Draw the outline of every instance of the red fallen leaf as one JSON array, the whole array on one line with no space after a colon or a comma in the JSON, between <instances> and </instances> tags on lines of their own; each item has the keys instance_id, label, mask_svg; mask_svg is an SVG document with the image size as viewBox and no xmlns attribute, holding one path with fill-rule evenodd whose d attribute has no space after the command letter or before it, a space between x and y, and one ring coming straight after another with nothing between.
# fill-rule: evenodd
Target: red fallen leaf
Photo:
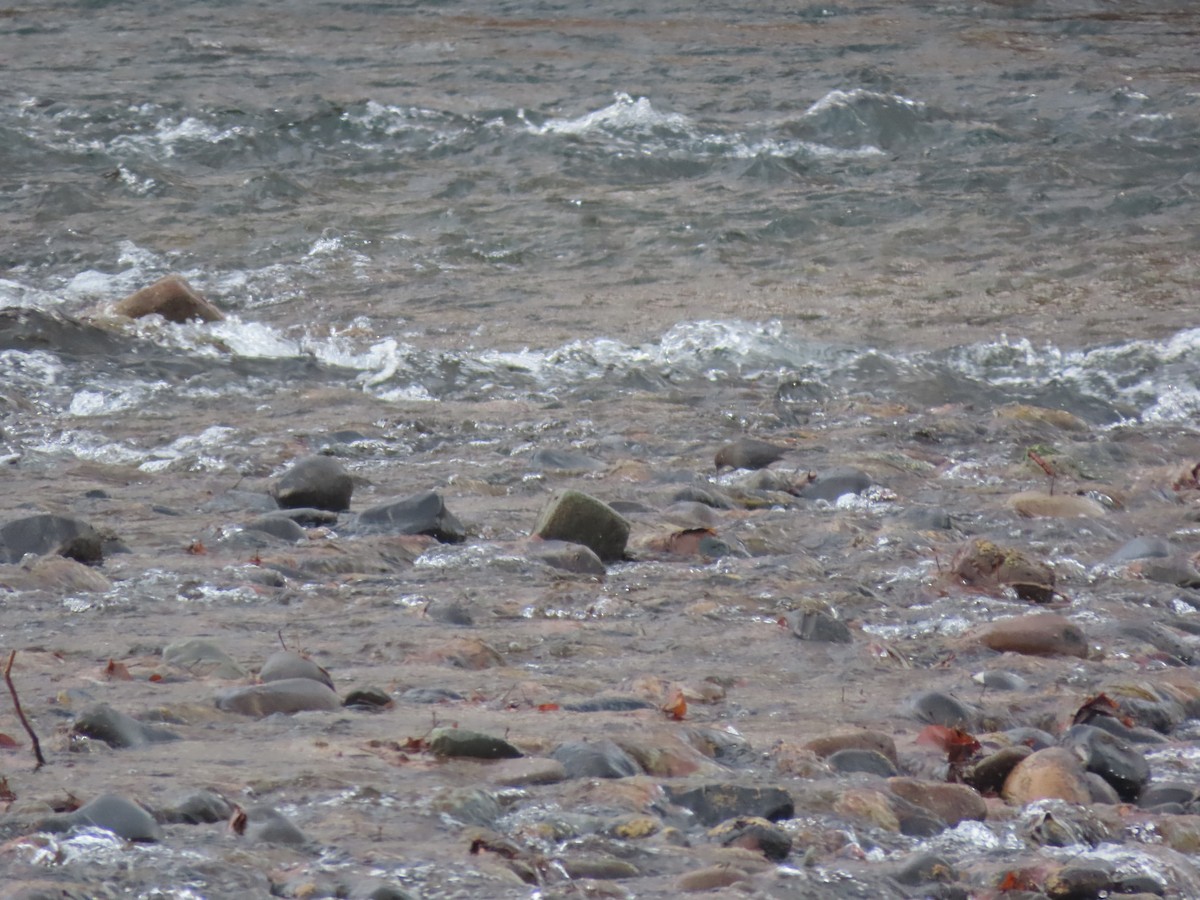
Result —
<instances>
[{"instance_id":1,"label":"red fallen leaf","mask_svg":"<svg viewBox=\"0 0 1200 900\"><path fill-rule=\"evenodd\" d=\"M193 555L202 555L207 553L207 550L202 541L197 540L189 544L185 551Z\"/></svg>"},{"instance_id":2,"label":"red fallen leaf","mask_svg":"<svg viewBox=\"0 0 1200 900\"><path fill-rule=\"evenodd\" d=\"M148 681L154 683L158 683L163 681L163 676L158 673L153 673L148 677Z\"/></svg>"},{"instance_id":3,"label":"red fallen leaf","mask_svg":"<svg viewBox=\"0 0 1200 900\"><path fill-rule=\"evenodd\" d=\"M0 748L11 749L20 747L20 744L15 739L8 735L0 732Z\"/></svg>"},{"instance_id":4,"label":"red fallen leaf","mask_svg":"<svg viewBox=\"0 0 1200 900\"><path fill-rule=\"evenodd\" d=\"M1002 892L1017 891L1032 891L1039 890L1039 885L1025 873L1014 871L1009 871L997 886L997 890Z\"/></svg>"},{"instance_id":5,"label":"red fallen leaf","mask_svg":"<svg viewBox=\"0 0 1200 900\"><path fill-rule=\"evenodd\" d=\"M133 680L132 676L125 665L121 663L116 663L111 657L104 671L106 676L111 679L127 681Z\"/></svg>"},{"instance_id":6,"label":"red fallen leaf","mask_svg":"<svg viewBox=\"0 0 1200 900\"><path fill-rule=\"evenodd\" d=\"M666 701L660 708L668 717L676 721L680 721L685 718L687 711L687 703L680 688L676 688Z\"/></svg>"},{"instance_id":7,"label":"red fallen leaf","mask_svg":"<svg viewBox=\"0 0 1200 900\"><path fill-rule=\"evenodd\" d=\"M982 749L981 744L971 735L959 729L936 725L929 725L919 733L915 743L936 747L946 753L948 762L955 764L964 762Z\"/></svg>"},{"instance_id":8,"label":"red fallen leaf","mask_svg":"<svg viewBox=\"0 0 1200 900\"><path fill-rule=\"evenodd\" d=\"M248 819L247 815L243 808L235 804L233 812L229 820L228 825L231 831L240 836L244 835Z\"/></svg>"},{"instance_id":9,"label":"red fallen leaf","mask_svg":"<svg viewBox=\"0 0 1200 900\"><path fill-rule=\"evenodd\" d=\"M537 706L537 710L541 712L557 711L561 707L556 703L542 703Z\"/></svg>"},{"instance_id":10,"label":"red fallen leaf","mask_svg":"<svg viewBox=\"0 0 1200 900\"><path fill-rule=\"evenodd\" d=\"M0 777L0 801L10 803L17 800L17 795L12 790L7 781L7 777Z\"/></svg>"},{"instance_id":11,"label":"red fallen leaf","mask_svg":"<svg viewBox=\"0 0 1200 900\"><path fill-rule=\"evenodd\" d=\"M420 738L408 737L399 746L400 751L427 752L430 747L424 738Z\"/></svg>"}]
</instances>

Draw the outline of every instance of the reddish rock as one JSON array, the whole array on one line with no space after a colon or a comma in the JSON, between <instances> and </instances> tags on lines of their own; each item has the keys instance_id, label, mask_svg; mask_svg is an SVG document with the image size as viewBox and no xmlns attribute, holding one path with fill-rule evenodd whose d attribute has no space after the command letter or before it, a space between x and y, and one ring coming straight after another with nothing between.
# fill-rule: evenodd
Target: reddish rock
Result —
<instances>
[{"instance_id":1,"label":"reddish rock","mask_svg":"<svg viewBox=\"0 0 1200 900\"><path fill-rule=\"evenodd\" d=\"M210 322L224 320L224 314L192 288L186 280L177 275L168 275L117 302L114 310L117 314L133 318L139 318L155 314L162 316L166 320L180 324L195 320Z\"/></svg>"},{"instance_id":2,"label":"reddish rock","mask_svg":"<svg viewBox=\"0 0 1200 900\"><path fill-rule=\"evenodd\" d=\"M965 543L956 553L951 565L952 575L968 587L994 594L1004 587L1009 587L1022 598L1034 602L1048 602L1054 595L1055 575L1048 565L1031 559L1020 551L999 545L981 537Z\"/></svg>"},{"instance_id":3,"label":"reddish rock","mask_svg":"<svg viewBox=\"0 0 1200 900\"><path fill-rule=\"evenodd\" d=\"M804 743L803 748L811 751L821 758L826 758L839 751L849 749L870 750L880 753L894 764L898 764L897 750L893 738L889 735L882 732L867 730L861 730L821 736Z\"/></svg>"},{"instance_id":4,"label":"reddish rock","mask_svg":"<svg viewBox=\"0 0 1200 900\"><path fill-rule=\"evenodd\" d=\"M977 632L977 638L984 646L999 652L1014 652L1028 655L1047 656L1070 656L1086 658L1088 654L1087 641L1081 629L1060 615L1046 613L1016 617L995 622Z\"/></svg>"}]
</instances>

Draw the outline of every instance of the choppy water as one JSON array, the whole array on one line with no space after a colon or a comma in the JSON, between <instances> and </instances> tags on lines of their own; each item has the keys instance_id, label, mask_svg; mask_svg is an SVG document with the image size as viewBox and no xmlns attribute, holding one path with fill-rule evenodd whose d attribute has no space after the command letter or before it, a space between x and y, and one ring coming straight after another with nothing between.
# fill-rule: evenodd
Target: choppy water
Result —
<instances>
[{"instance_id":1,"label":"choppy water","mask_svg":"<svg viewBox=\"0 0 1200 900\"><path fill-rule=\"evenodd\" d=\"M309 448L343 427L368 433L359 471L407 458L429 466L444 449L472 472L543 441L603 448L615 433L633 436L675 459L740 429L770 437L850 427L864 401L916 412L955 404L984 411L1015 401L1069 410L1096 429L1164 430L1185 447L1200 415L1200 305L1197 294L1200 13L1193 3L1018 0L992 2L631 4L507 3L481 10L467 3L156 3L95 1L0 9L0 307L0 461L56 472L83 461L160 472L268 476L291 438ZM104 313L110 303L167 273L178 271L230 315L214 326L116 322ZM420 420L426 410L448 410L432 430Z\"/></svg>"}]
</instances>

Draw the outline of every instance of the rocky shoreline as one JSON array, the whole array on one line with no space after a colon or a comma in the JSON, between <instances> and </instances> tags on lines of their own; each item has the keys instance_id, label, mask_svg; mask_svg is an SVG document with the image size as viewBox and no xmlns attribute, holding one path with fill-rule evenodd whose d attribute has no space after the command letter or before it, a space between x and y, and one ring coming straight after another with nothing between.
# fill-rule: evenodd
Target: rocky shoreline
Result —
<instances>
[{"instance_id":1,"label":"rocky shoreline","mask_svg":"<svg viewBox=\"0 0 1200 900\"><path fill-rule=\"evenodd\" d=\"M667 896L704 891L765 896L1025 897L1186 896L1200 889L1197 743L1200 739L1195 548L1200 506L1191 435L1130 425L1100 431L1067 412L1032 407L900 409L859 400L808 428L754 427L779 453L707 430L711 439L670 450L704 415L684 402L666 410L670 434L651 434L653 397L624 404L627 428L554 441L519 437L546 410L451 403L408 430L438 437L401 462L384 451L399 435L367 426L381 406L360 393L324 391L311 414L330 429L291 437L286 417L262 432L249 478L180 471L161 474L30 453L7 463L3 628L21 700L48 758L37 771L20 725L6 713L5 897L209 896L370 897ZM477 435L505 419L513 436L507 449L472 449ZM711 473L712 458L765 467Z\"/></svg>"}]
</instances>

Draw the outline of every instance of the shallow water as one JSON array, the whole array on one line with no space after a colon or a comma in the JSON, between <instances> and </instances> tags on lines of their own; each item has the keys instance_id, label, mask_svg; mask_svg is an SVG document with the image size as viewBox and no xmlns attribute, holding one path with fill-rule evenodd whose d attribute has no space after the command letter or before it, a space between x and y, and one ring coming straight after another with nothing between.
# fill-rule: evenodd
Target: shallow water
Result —
<instances>
[{"instance_id":1,"label":"shallow water","mask_svg":"<svg viewBox=\"0 0 1200 900\"><path fill-rule=\"evenodd\" d=\"M110 589L88 592L5 566L1 631L52 751L50 768L9 778L23 802L118 789L155 805L196 786L281 805L320 845L310 853L241 844L224 830L175 827L163 848L133 851L86 832L24 869L67 883L97 865L145 896L265 896L270 881L297 896L305 879L388 877L428 896L552 896L563 884L519 885L496 862L468 855L461 822L429 805L451 787L487 783L478 765L403 761L386 745L429 730L427 708L248 722L211 710L216 680L145 681L176 635L214 635L249 669L276 648L280 630L349 685L453 687L470 699L432 714L519 738L531 753L595 732L669 733L657 710L582 722L537 711L547 701L720 682L727 695L691 706L689 723L739 730L758 756L738 777L820 793L768 757L772 749L853 723L895 732L902 746L917 729L899 705L917 687L972 692L971 673L998 662L964 637L981 623L1028 609L1021 599L945 592L941 569L967 535L1013 542L1053 563L1069 616L1094 637L1089 661L1004 659L1035 684L1031 698L994 709L997 722L1065 721L1084 698L1114 680L1157 677L1169 668L1120 630L1149 611L1174 627L1194 615L1195 590L1151 581L1103 561L1128 538L1160 535L1183 557L1196 553L1195 498L1171 486L1198 458L1200 331L1196 298L1197 13L1191 4L1041 2L674 6L507 4L482 14L465 4L304 3L55 3L0 11L6 78L0 115L0 459L5 465L4 522L39 510L75 515L116 531L132 551L105 560ZM435 487L470 534L464 546L386 545L319 531L297 548L249 540L250 500L299 455L325 449L356 476L354 509ZM818 804L787 826L805 849L753 882L763 896L885 896L885 866L926 845L949 856L975 888L1031 851L1011 821L964 825L926 843L845 821ZM712 475L713 450L743 432L788 445L785 473L859 465L882 487L875 495L815 506L785 498L717 515L727 556L673 558L647 544L672 526L665 511L680 487L736 487L740 476ZM552 859L595 848L636 862L632 896L674 896L674 877L710 858L698 834L689 848L608 841L603 824L636 803L568 784L505 797L497 828ZM600 580L564 578L529 560L524 541L551 491L570 486L635 505L635 552ZM132 712L170 709L187 737L166 756L156 749L70 753L68 687ZM169 272L179 272L229 315L210 326L112 318L112 302ZM1061 490L1107 499L1111 515L1094 520L1023 519L1005 505L1010 494L1047 486L1028 450L1054 458ZM426 654L463 631L422 614L437 603L464 603L504 666L484 673L445 667ZM1111 853L1184 895L1200 890L1197 874L1134 822ZM829 603L856 631L851 647L802 645L775 622L807 598ZM1073 413L1079 431L1009 414L1016 402ZM532 454L545 447L580 452L593 462L572 471L539 465ZM947 511L953 530L927 533L902 517L925 506ZM1178 757L1154 757L1155 777L1193 776L1186 733ZM109 657L131 663L136 680L118 684L100 676ZM32 812L9 819L9 836L31 828ZM597 818L549 825L574 809Z\"/></svg>"}]
</instances>

